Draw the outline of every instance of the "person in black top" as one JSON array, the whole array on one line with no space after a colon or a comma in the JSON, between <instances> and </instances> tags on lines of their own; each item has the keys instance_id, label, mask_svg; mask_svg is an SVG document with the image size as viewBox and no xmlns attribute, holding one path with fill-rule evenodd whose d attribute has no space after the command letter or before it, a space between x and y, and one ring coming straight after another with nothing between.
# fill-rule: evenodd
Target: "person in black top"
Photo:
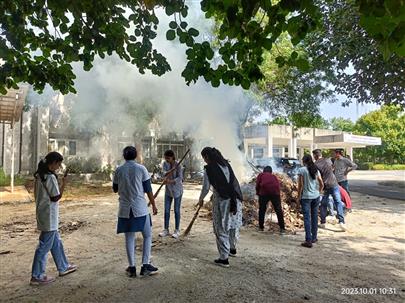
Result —
<instances>
[{"instance_id":1,"label":"person in black top","mask_svg":"<svg viewBox=\"0 0 405 303\"><path fill-rule=\"evenodd\" d=\"M215 260L215 263L224 267L229 267L228 256L236 256L236 246L239 235L239 229L242 224L242 212L241 208L242 195L238 181L229 162L223 158L222 154L216 148L207 147L202 150L201 154L204 160L207 164L204 171L204 182L199 201L200 205L203 206L203 200L208 193L211 186L213 187L213 204L212 209L214 233L216 237L217 246L219 254L219 259Z\"/></svg>"}]
</instances>

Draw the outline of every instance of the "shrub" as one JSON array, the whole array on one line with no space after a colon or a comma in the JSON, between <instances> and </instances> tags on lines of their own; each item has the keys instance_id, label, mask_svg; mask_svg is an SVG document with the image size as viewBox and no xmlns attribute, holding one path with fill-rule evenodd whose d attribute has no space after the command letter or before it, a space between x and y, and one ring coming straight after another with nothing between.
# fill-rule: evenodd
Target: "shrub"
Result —
<instances>
[{"instance_id":1,"label":"shrub","mask_svg":"<svg viewBox=\"0 0 405 303\"><path fill-rule=\"evenodd\" d=\"M104 176L109 178L114 172L113 166L110 164L108 164L103 167L102 166L101 172Z\"/></svg>"},{"instance_id":2,"label":"shrub","mask_svg":"<svg viewBox=\"0 0 405 303\"><path fill-rule=\"evenodd\" d=\"M4 169L1 166L0 168L0 186L10 186L11 182L11 177L5 173ZM14 178L14 185L25 185L25 181L26 181L24 177L20 175L15 175Z\"/></svg>"},{"instance_id":3,"label":"shrub","mask_svg":"<svg viewBox=\"0 0 405 303\"><path fill-rule=\"evenodd\" d=\"M369 162L362 162L358 164L358 168L361 170L371 170L374 164L375 163Z\"/></svg>"},{"instance_id":4,"label":"shrub","mask_svg":"<svg viewBox=\"0 0 405 303\"><path fill-rule=\"evenodd\" d=\"M372 166L372 170L405 170L405 164L375 164Z\"/></svg>"},{"instance_id":5,"label":"shrub","mask_svg":"<svg viewBox=\"0 0 405 303\"><path fill-rule=\"evenodd\" d=\"M83 165L83 173L96 173L101 171L102 165L101 160L100 158L96 156L92 156L92 157L87 158Z\"/></svg>"},{"instance_id":6,"label":"shrub","mask_svg":"<svg viewBox=\"0 0 405 303\"><path fill-rule=\"evenodd\" d=\"M71 157L66 160L66 169L68 169L70 173L78 174L83 172L83 165L84 159L80 157Z\"/></svg>"},{"instance_id":7,"label":"shrub","mask_svg":"<svg viewBox=\"0 0 405 303\"><path fill-rule=\"evenodd\" d=\"M69 171L69 172L78 174L79 173L96 173L101 171L102 166L101 159L98 157L95 156L87 158L79 157L74 157L68 158L66 162L66 166Z\"/></svg>"}]
</instances>

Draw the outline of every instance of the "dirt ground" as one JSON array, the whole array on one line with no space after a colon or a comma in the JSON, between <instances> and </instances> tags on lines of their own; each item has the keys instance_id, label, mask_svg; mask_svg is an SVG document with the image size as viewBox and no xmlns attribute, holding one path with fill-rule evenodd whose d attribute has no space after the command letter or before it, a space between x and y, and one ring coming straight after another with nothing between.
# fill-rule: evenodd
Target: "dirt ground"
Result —
<instances>
[{"instance_id":1,"label":"dirt ground","mask_svg":"<svg viewBox=\"0 0 405 303\"><path fill-rule=\"evenodd\" d=\"M35 227L35 208L33 203L8 203L0 205L0 272L1 302L256 302L405 302L405 201L391 200L353 193L354 212L347 216L348 233L336 232L332 224L320 231L318 243L311 249L301 247L303 232L281 236L276 233L257 233L254 227L242 228L237 258L230 259L231 268L223 268L212 264L217 254L211 222L202 217L198 218L188 239L158 238L163 222L163 195L158 198L159 214L153 218L153 237L152 262L159 267L159 274L151 277L130 279L123 273L127 265L123 235L115 234L117 206L117 197L113 194L108 194L103 197L89 197L85 200L62 200L60 209L62 237L69 260L80 267L77 272L62 278L50 285L39 287L29 286L31 264L38 237ZM199 191L199 186L188 185L185 191L182 209L182 227L184 230L193 214ZM394 292L397 294L343 294L343 292L373 292L375 287L377 292ZM50 255L47 275L56 275L56 269ZM137 261L141 253L137 249ZM137 245L141 244L139 235Z\"/></svg>"}]
</instances>

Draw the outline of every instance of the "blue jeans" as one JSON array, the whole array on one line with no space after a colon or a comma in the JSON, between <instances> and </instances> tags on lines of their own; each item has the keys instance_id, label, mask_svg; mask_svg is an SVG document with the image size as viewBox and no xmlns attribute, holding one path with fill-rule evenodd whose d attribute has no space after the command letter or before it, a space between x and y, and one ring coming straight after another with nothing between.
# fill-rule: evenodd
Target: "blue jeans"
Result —
<instances>
[{"instance_id":1,"label":"blue jeans","mask_svg":"<svg viewBox=\"0 0 405 303\"><path fill-rule=\"evenodd\" d=\"M165 203L164 222L164 227L165 229L169 229L170 214L171 205L173 198L167 195L165 195ZM180 209L181 205L182 195L178 196L180 197L174 198L174 204L175 222L175 229L179 231L180 221Z\"/></svg>"},{"instance_id":2,"label":"blue jeans","mask_svg":"<svg viewBox=\"0 0 405 303\"><path fill-rule=\"evenodd\" d=\"M344 188L349 195L350 197L349 186L348 180L343 180L345 181L338 182L339 185Z\"/></svg>"},{"instance_id":3,"label":"blue jeans","mask_svg":"<svg viewBox=\"0 0 405 303\"><path fill-rule=\"evenodd\" d=\"M314 199L301 199L301 205L303 213L304 219L305 237L305 241L308 242L312 243L313 241L317 239L318 221L319 196L318 198Z\"/></svg>"},{"instance_id":4,"label":"blue jeans","mask_svg":"<svg viewBox=\"0 0 405 303\"><path fill-rule=\"evenodd\" d=\"M38 279L45 277L46 266L48 253L50 250L56 266L58 271L62 272L66 271L69 265L66 255L65 256L63 245L58 231L50 231L46 232L42 231L39 238L39 243L36 249L32 266L32 277Z\"/></svg>"},{"instance_id":5,"label":"blue jeans","mask_svg":"<svg viewBox=\"0 0 405 303\"><path fill-rule=\"evenodd\" d=\"M333 199L329 194L328 199L328 207L327 205L328 212L330 216L334 216L334 201ZM319 198L321 199L324 197L322 196Z\"/></svg>"},{"instance_id":6,"label":"blue jeans","mask_svg":"<svg viewBox=\"0 0 405 303\"><path fill-rule=\"evenodd\" d=\"M326 222L327 211L329 200L329 195L333 195L332 196L334 203L334 208L337 212L337 217L339 221L339 223L344 223L343 202L341 201L341 197L338 185L334 187L324 189L324 194L321 201L320 212L321 220L321 224L327 223Z\"/></svg>"}]
</instances>

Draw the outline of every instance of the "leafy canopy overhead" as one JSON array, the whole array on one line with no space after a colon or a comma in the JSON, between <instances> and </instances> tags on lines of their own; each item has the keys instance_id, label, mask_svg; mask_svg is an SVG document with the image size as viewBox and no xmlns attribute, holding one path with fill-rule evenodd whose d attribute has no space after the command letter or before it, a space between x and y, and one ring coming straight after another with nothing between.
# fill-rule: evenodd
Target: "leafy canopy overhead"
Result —
<instances>
[{"instance_id":1,"label":"leafy canopy overhead","mask_svg":"<svg viewBox=\"0 0 405 303\"><path fill-rule=\"evenodd\" d=\"M308 56L312 58L312 69L323 75L322 82L330 83L336 93L345 95L348 103L355 101L362 103L393 104L398 104L405 108L405 57L395 53L388 53L387 49L382 49L373 37L374 33L368 33L361 27L362 21L361 10L348 0L319 0L321 4L323 27L306 36L302 47L308 52ZM381 30L388 31L386 27L380 26ZM402 1L395 0L398 4ZM405 37L405 31L401 37Z\"/></svg>"},{"instance_id":2,"label":"leafy canopy overhead","mask_svg":"<svg viewBox=\"0 0 405 303\"><path fill-rule=\"evenodd\" d=\"M71 64L75 62L82 62L85 70L91 69L95 56L103 58L107 55L117 54L121 59L136 65L141 73L150 70L153 74L161 75L170 70L170 66L163 54L153 48L152 41L155 37L159 20L154 10L158 7L164 8L167 15L173 17L166 35L167 40L177 39L187 46L187 64L182 74L188 84L202 77L216 88L221 82L231 85L240 85L244 88L249 88L250 84L263 78L263 74L259 67L263 61L263 50L270 50L281 33L288 32L292 43L296 45L319 26L321 16L316 0L283 0L279 1L237 0L201 0L201 8L207 18L214 18L221 24L219 33L220 47L217 54L209 42L201 40L198 30L187 25L188 6L184 0L147 0L141 1L97 0L66 1L48 0L2 0L0 4L0 93L5 93L5 88L16 87L19 82L29 82L38 91L42 91L46 83L63 93L76 92L73 86L75 77ZM361 24L384 49L386 57L393 52L405 56L403 28L404 1L374 1L358 0L361 16ZM294 51L289 58L279 57L278 64L289 64L304 70L309 67L308 60ZM389 26L374 27L372 20L382 23L388 22ZM218 65L214 60L214 56L221 58Z\"/></svg>"}]
</instances>

